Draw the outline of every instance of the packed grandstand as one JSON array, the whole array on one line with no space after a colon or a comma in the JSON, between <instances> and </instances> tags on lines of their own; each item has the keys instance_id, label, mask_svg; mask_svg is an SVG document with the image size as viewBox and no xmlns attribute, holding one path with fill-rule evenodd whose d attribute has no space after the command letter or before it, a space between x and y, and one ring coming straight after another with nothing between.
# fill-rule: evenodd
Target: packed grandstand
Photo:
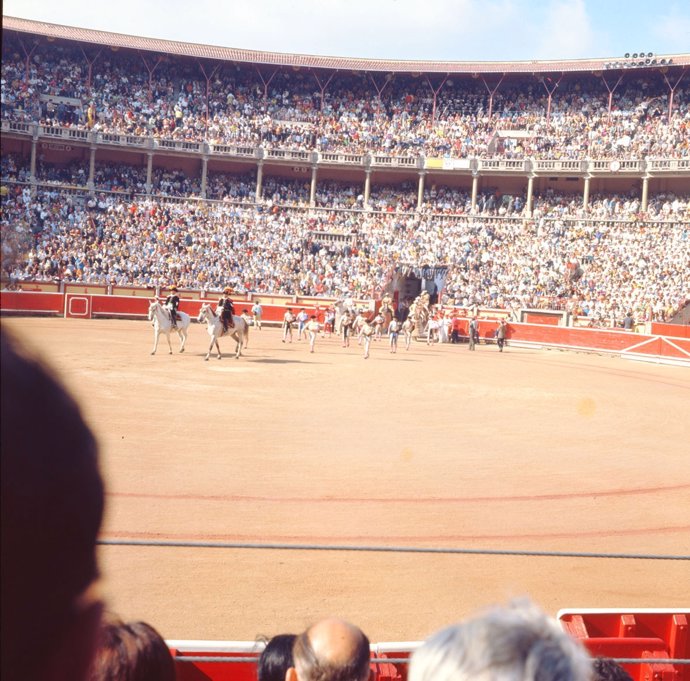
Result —
<instances>
[{"instance_id":1,"label":"packed grandstand","mask_svg":"<svg viewBox=\"0 0 690 681\"><path fill-rule=\"evenodd\" d=\"M175 283L181 288L314 296L372 298L399 293L410 278L448 305L565 310L595 326L619 326L628 313L640 321L673 321L690 300L690 55L607 61L490 64L390 62L280 55L143 39L3 17L2 69L2 285L16 289L30 281L73 282L160 287Z\"/></svg>"},{"instance_id":2,"label":"packed grandstand","mask_svg":"<svg viewBox=\"0 0 690 681\"><path fill-rule=\"evenodd\" d=\"M479 307L517 311L526 308L566 311L589 326L617 327L627 319L672 322L689 313L690 281L690 55L642 55L611 60L490 64L369 61L262 53L146 39L3 17L2 74L2 287L19 290L37 283L148 287L157 292L173 284L181 289L311 297L373 299L426 290L438 302L467 310ZM564 613L559 617L564 630L585 641L592 654L652 659L628 665L635 678L690 679L688 657L688 611ZM207 642L172 641L179 678L254 679L259 645L214 647ZM378 681L405 681L411 645L374 646L373 672Z\"/></svg>"}]
</instances>

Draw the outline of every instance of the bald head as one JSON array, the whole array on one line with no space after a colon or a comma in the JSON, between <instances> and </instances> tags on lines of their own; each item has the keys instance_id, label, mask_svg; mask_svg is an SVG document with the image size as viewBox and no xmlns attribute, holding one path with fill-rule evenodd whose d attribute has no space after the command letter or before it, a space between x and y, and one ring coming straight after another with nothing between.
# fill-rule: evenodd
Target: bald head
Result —
<instances>
[{"instance_id":1,"label":"bald head","mask_svg":"<svg viewBox=\"0 0 690 681\"><path fill-rule=\"evenodd\" d=\"M296 679L288 677L288 681L365 681L369 678L370 658L370 645L367 636L357 627L339 618L328 618L317 623L298 636L293 653Z\"/></svg>"}]
</instances>

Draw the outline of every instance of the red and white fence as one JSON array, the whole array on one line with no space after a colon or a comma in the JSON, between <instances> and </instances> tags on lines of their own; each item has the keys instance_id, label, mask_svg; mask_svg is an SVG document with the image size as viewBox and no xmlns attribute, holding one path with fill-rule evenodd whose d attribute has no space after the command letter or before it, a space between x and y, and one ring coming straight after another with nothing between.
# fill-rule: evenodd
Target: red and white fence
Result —
<instances>
[{"instance_id":1,"label":"red and white fence","mask_svg":"<svg viewBox=\"0 0 690 681\"><path fill-rule=\"evenodd\" d=\"M652 333L642 334L619 330L584 328L555 325L551 319L535 323L534 317L526 317L529 322L512 322L508 325L507 342L515 346L552 348L619 355L625 358L661 363L690 366L690 329L681 325L651 324ZM63 292L35 290L29 291L5 291L0 293L0 312L31 315L43 314L76 318L146 318L148 311L149 301L156 293L150 289L123 288L107 291L105 287L72 285L65 285ZM287 307L297 310L303 308L310 314L316 314L322 322L326 308L334 301L326 299L270 295L261 295L262 319L267 324L280 324ZM216 298L202 298L198 292L191 292L181 297L180 310L196 318L202 304L206 302L215 303ZM490 311L484 311L479 322L479 336L485 340L492 340L499 320ZM461 316L452 323L460 336L467 336L469 319ZM237 298L235 302L236 313L240 314L245 309L250 311L254 300Z\"/></svg>"}]
</instances>

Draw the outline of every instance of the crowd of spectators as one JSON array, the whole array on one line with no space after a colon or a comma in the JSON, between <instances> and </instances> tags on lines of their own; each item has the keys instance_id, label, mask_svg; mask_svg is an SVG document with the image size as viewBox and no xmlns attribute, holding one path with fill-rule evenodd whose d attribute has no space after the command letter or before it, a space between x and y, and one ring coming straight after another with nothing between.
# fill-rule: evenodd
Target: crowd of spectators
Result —
<instances>
[{"instance_id":1,"label":"crowd of spectators","mask_svg":"<svg viewBox=\"0 0 690 681\"><path fill-rule=\"evenodd\" d=\"M380 153L398 156L544 158L687 158L690 154L690 85L675 83L672 115L668 116L669 85L657 68L627 72L619 84L610 77L587 74L543 78L515 76L499 84L459 74L445 78L439 76L337 72L322 75L288 69L270 69L227 63L213 66L170 55L143 55L127 51L90 54L66 43L52 42L49 49L40 44L28 58L17 38L7 35L3 41L2 78L2 118L106 132L182 140L328 152ZM609 109L609 89L614 93Z\"/></svg>"},{"instance_id":2,"label":"crowd of spectators","mask_svg":"<svg viewBox=\"0 0 690 681\"><path fill-rule=\"evenodd\" d=\"M417 183L372 184L367 202L363 183L318 178L313 198L310 173L296 179L264 176L258 201L256 172L237 175L209 168L205 196L215 201L201 201L201 177L154 164L148 187L146 167L96 160L91 188L88 162L49 163L38 154L33 197L28 156L3 154L3 275L13 280L54 279L155 286L173 283L186 287L312 295L368 295L387 286L402 266L448 267L443 291L448 302L496 307L562 307L604 326L632 311L639 320L668 319L688 297L690 198L666 193L651 196L644 212L638 194L592 195L586 207L578 194L535 193L530 207L524 192L480 191L473 206L469 189L426 184L419 207ZM607 76L569 74L557 80L516 77L492 84L482 78L334 73L327 83L313 73L288 69L262 70L249 65L220 64L204 73L198 61L167 55L139 55L126 50L104 54L54 41L48 50L39 43L28 57L14 35L3 41L2 119L158 137L309 150L407 155L569 158L690 157L690 88L680 82L675 85L673 114L667 115L669 85L657 69L629 72L613 89L611 111ZM353 239L328 240L320 232L351 235Z\"/></svg>"},{"instance_id":3,"label":"crowd of spectators","mask_svg":"<svg viewBox=\"0 0 690 681\"><path fill-rule=\"evenodd\" d=\"M622 196L594 197L591 211L601 219L587 219L580 215L577 200L554 194L540 197L531 220L501 209L505 202L497 199L489 209L491 195L482 197L483 211L460 213L311 209L277 201L290 196L290 191L278 182L271 186L271 199L258 203L162 200L154 197L68 191L43 185L33 199L28 185L10 184L3 200L3 276L12 280L58 280L127 285L164 286L173 282L182 287L218 290L228 285L239 291L286 294L365 297L385 288L405 266L448 267L443 292L448 303L499 308L553 307L588 317L596 325L616 324L631 310L637 320L667 320L677 311L690 293L690 197L655 196L644 219L639 214L639 200ZM352 236L341 240L324 238L323 233Z\"/></svg>"}]
</instances>

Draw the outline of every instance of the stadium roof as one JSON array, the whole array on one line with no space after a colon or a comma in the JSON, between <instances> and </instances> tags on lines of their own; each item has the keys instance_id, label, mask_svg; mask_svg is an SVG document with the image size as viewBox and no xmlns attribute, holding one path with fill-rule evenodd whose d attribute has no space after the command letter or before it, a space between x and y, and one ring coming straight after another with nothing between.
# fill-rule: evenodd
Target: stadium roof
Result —
<instances>
[{"instance_id":1,"label":"stadium roof","mask_svg":"<svg viewBox=\"0 0 690 681\"><path fill-rule=\"evenodd\" d=\"M61 25L7 16L3 16L3 30L43 36L49 39L60 39L124 49L140 50L166 54L241 63L332 70L346 70L387 72L463 74L498 73L532 74L537 73L604 71L611 62L625 61L621 58L593 59L589 60L490 62L416 61L353 58L279 53L231 48L143 37ZM690 65L690 54L680 55L668 55L675 66Z\"/></svg>"}]
</instances>

